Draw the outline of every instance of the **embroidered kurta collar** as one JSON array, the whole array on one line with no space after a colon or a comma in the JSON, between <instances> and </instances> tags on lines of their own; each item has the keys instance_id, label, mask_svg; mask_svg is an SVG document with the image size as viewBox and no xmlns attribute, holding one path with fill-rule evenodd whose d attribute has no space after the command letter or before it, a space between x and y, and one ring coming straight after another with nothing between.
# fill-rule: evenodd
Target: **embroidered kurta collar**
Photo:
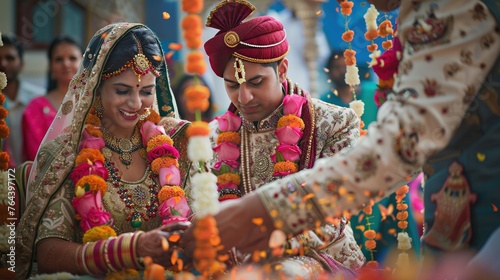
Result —
<instances>
[{"instance_id":1,"label":"embroidered kurta collar","mask_svg":"<svg viewBox=\"0 0 500 280\"><path fill-rule=\"evenodd\" d=\"M259 132L265 132L276 129L278 121L283 115L282 110L283 106L282 102L271 114L256 124L253 122L247 120L242 116L240 115L242 119L242 127L248 131L252 133Z\"/></svg>"}]
</instances>

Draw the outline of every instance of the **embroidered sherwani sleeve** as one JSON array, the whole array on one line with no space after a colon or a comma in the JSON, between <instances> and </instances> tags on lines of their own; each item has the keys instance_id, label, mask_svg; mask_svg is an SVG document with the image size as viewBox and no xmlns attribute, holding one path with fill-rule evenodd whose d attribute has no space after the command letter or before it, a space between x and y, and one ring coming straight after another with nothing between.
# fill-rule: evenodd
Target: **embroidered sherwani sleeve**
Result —
<instances>
[{"instance_id":1,"label":"embroidered sherwani sleeve","mask_svg":"<svg viewBox=\"0 0 500 280\"><path fill-rule=\"evenodd\" d=\"M336 123L334 119L334 125L332 131L328 133L325 145L321 150L320 157L328 157L332 156L338 152L345 148L350 148L358 140L360 133L360 123L359 119L355 113L352 109L338 107L338 111L340 112L340 117Z\"/></svg>"},{"instance_id":2,"label":"embroidered sherwani sleeve","mask_svg":"<svg viewBox=\"0 0 500 280\"><path fill-rule=\"evenodd\" d=\"M464 117L465 113L498 57L500 50L500 40L495 21L491 14L480 1L458 0L426 2L401 1L399 33L405 48L393 94L379 110L377 121L369 126L367 135L360 140L353 149L341 151L339 155L317 161L314 167L272 183L257 190L261 198L277 225L282 225L283 230L289 233L297 233L307 228L315 228L318 221L328 221L348 210L357 213L371 198L380 199L408 181L429 157L445 147ZM418 40L415 24L428 18L430 10L444 25L444 31L431 40Z\"/></svg>"}]
</instances>

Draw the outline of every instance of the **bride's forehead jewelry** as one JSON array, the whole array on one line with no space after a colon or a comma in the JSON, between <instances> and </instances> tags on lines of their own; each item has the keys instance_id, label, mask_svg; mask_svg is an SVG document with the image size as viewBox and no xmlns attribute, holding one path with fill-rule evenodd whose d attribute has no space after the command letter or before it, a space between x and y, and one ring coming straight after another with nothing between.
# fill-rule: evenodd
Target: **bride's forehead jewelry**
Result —
<instances>
[{"instance_id":1,"label":"bride's forehead jewelry","mask_svg":"<svg viewBox=\"0 0 500 280\"><path fill-rule=\"evenodd\" d=\"M151 72L157 77L161 74L154 68L152 64L149 60L143 53L142 47L139 41L135 35L133 35L136 40L138 48L139 53L134 56L133 59L129 60L127 63L117 70L110 73L102 74L102 80L105 80L115 76L117 76L129 68L133 68L132 69L137 77L139 84L141 81L141 77Z\"/></svg>"},{"instance_id":2,"label":"bride's forehead jewelry","mask_svg":"<svg viewBox=\"0 0 500 280\"><path fill-rule=\"evenodd\" d=\"M234 63L235 73L235 77L240 85L245 82L246 82L246 75L244 66L243 61L239 58L236 57Z\"/></svg>"}]
</instances>

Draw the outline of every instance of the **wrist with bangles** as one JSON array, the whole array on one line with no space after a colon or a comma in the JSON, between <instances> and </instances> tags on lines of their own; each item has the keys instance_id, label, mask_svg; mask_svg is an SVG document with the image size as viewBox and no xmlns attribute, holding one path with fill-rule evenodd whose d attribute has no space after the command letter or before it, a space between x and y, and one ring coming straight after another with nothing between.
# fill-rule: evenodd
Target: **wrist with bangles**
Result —
<instances>
[{"instance_id":1,"label":"wrist with bangles","mask_svg":"<svg viewBox=\"0 0 500 280\"><path fill-rule=\"evenodd\" d=\"M76 262L78 267L78 271L83 272L84 274L96 276L104 275L108 272L119 271L126 269L145 269L141 258L137 256L137 241L140 235L144 233L142 230L137 232L123 234L117 237L110 237L109 239L86 243L77 250L76 257Z\"/></svg>"}]
</instances>

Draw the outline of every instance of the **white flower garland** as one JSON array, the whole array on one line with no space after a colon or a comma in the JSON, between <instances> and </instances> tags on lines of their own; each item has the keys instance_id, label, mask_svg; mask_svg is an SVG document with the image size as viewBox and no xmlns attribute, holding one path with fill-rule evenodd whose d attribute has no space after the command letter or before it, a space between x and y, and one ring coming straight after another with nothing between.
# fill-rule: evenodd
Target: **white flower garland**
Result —
<instances>
[{"instance_id":1,"label":"white flower garland","mask_svg":"<svg viewBox=\"0 0 500 280\"><path fill-rule=\"evenodd\" d=\"M191 161L196 162L206 162L210 161L213 157L213 151L211 147L210 138L203 136L191 136L188 145L188 156Z\"/></svg>"},{"instance_id":2,"label":"white flower garland","mask_svg":"<svg viewBox=\"0 0 500 280\"><path fill-rule=\"evenodd\" d=\"M5 73L4 72L0 72L0 90L3 90L7 85L7 78Z\"/></svg>"}]
</instances>

